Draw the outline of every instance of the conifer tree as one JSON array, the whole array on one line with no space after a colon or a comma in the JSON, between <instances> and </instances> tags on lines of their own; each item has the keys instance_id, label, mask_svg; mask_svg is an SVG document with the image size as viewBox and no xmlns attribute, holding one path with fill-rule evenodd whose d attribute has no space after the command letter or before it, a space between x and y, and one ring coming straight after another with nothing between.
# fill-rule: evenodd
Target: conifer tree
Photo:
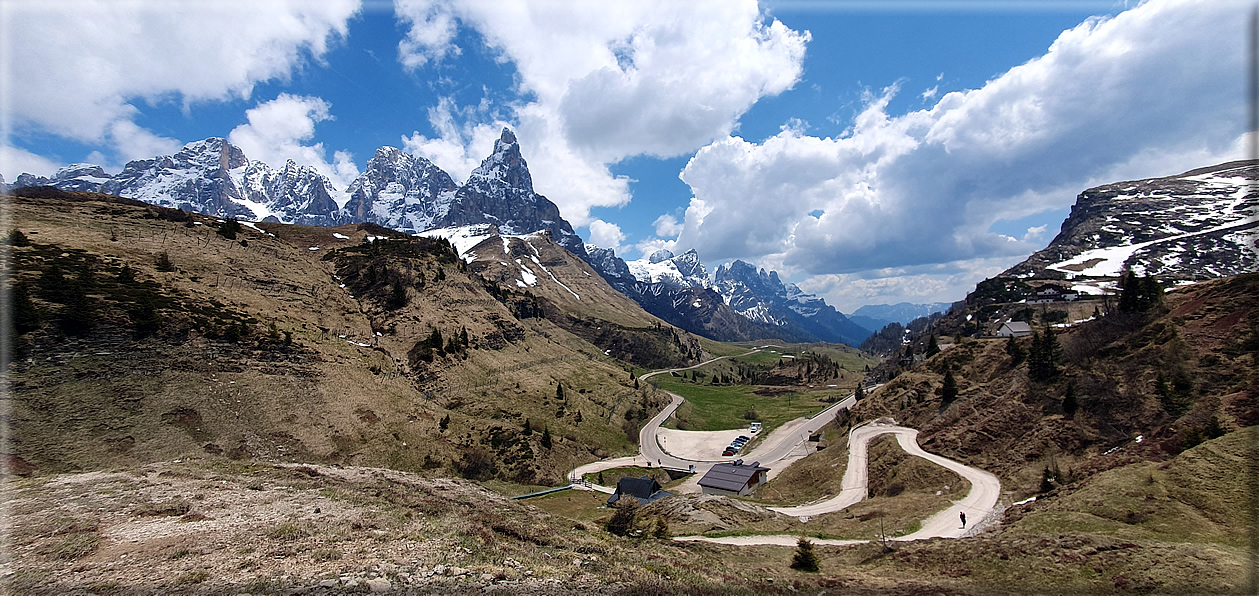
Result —
<instances>
[{"instance_id":1,"label":"conifer tree","mask_svg":"<svg viewBox=\"0 0 1259 596\"><path fill-rule=\"evenodd\" d=\"M1062 403L1062 407L1065 415L1069 418L1073 417L1078 408L1075 383L1069 383Z\"/></svg>"},{"instance_id":2,"label":"conifer tree","mask_svg":"<svg viewBox=\"0 0 1259 596\"><path fill-rule=\"evenodd\" d=\"M1012 367L1016 367L1024 361L1027 355L1026 351L1019 344L1013 336L1009 336L1005 350L1011 358L1011 363Z\"/></svg>"},{"instance_id":3,"label":"conifer tree","mask_svg":"<svg viewBox=\"0 0 1259 596\"><path fill-rule=\"evenodd\" d=\"M632 536L637 534L638 530L640 506L636 499L628 495L623 495L615 505L615 510L605 527L608 532L618 536Z\"/></svg>"},{"instance_id":4,"label":"conifer tree","mask_svg":"<svg viewBox=\"0 0 1259 596\"><path fill-rule=\"evenodd\" d=\"M1034 332L1031 349L1028 354L1029 376L1032 380L1043 382L1052 380L1057 377L1060 372L1058 366L1062 353L1062 349L1051 328L1046 327L1043 333Z\"/></svg>"},{"instance_id":5,"label":"conifer tree","mask_svg":"<svg viewBox=\"0 0 1259 596\"><path fill-rule=\"evenodd\" d=\"M928 346L927 346L925 355L929 358L940 352L938 341L936 335L932 334L929 339Z\"/></svg>"},{"instance_id":6,"label":"conifer tree","mask_svg":"<svg viewBox=\"0 0 1259 596\"><path fill-rule=\"evenodd\" d=\"M13 285L11 298L12 304L12 319L14 328L19 335L38 329L41 325L41 317L37 307L30 297L26 283L18 282Z\"/></svg>"},{"instance_id":7,"label":"conifer tree","mask_svg":"<svg viewBox=\"0 0 1259 596\"><path fill-rule=\"evenodd\" d=\"M551 449L553 444L551 435L549 432L549 428L545 428L540 442L541 446L547 449Z\"/></svg>"},{"instance_id":8,"label":"conifer tree","mask_svg":"<svg viewBox=\"0 0 1259 596\"><path fill-rule=\"evenodd\" d=\"M672 536L670 529L666 521L660 517L656 518L655 526L652 533L653 537L660 540L669 540Z\"/></svg>"},{"instance_id":9,"label":"conifer tree","mask_svg":"<svg viewBox=\"0 0 1259 596\"><path fill-rule=\"evenodd\" d=\"M951 370L947 370L943 379L942 396L943 400L946 405L952 403L958 395L959 391L958 386Z\"/></svg>"},{"instance_id":10,"label":"conifer tree","mask_svg":"<svg viewBox=\"0 0 1259 596\"><path fill-rule=\"evenodd\" d=\"M801 571L808 572L819 572L819 562L816 554L813 549L813 544L805 538L801 537L798 541L796 550L791 564L791 568Z\"/></svg>"}]
</instances>

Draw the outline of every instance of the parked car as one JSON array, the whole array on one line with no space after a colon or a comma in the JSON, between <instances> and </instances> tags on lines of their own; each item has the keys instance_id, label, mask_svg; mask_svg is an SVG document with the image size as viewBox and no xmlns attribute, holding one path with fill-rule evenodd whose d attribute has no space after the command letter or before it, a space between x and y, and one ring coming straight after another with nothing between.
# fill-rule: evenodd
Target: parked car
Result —
<instances>
[{"instance_id":1,"label":"parked car","mask_svg":"<svg viewBox=\"0 0 1259 596\"><path fill-rule=\"evenodd\" d=\"M741 440L739 441L747 442L751 440L751 438L747 436L743 436L741 435L735 440Z\"/></svg>"},{"instance_id":2,"label":"parked car","mask_svg":"<svg viewBox=\"0 0 1259 596\"><path fill-rule=\"evenodd\" d=\"M762 423L758 422L752 422L750 425L750 433L755 434L760 431L762 427Z\"/></svg>"},{"instance_id":3,"label":"parked car","mask_svg":"<svg viewBox=\"0 0 1259 596\"><path fill-rule=\"evenodd\" d=\"M735 455L735 451L729 448L728 448L721 454L724 456L731 456Z\"/></svg>"},{"instance_id":4,"label":"parked car","mask_svg":"<svg viewBox=\"0 0 1259 596\"><path fill-rule=\"evenodd\" d=\"M737 453L741 450L741 445L735 445L731 444L727 449Z\"/></svg>"}]
</instances>

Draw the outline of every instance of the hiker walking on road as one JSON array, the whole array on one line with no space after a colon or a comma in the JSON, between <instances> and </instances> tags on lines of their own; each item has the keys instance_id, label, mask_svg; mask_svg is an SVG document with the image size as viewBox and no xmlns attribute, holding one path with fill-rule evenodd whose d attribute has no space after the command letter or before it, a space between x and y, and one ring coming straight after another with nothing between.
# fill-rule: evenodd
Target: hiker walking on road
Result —
<instances>
[{"instance_id":1,"label":"hiker walking on road","mask_svg":"<svg viewBox=\"0 0 1259 596\"><path fill-rule=\"evenodd\" d=\"M966 522L966 516L964 512L959 512L959 515L962 526L962 528L965 528Z\"/></svg>"}]
</instances>

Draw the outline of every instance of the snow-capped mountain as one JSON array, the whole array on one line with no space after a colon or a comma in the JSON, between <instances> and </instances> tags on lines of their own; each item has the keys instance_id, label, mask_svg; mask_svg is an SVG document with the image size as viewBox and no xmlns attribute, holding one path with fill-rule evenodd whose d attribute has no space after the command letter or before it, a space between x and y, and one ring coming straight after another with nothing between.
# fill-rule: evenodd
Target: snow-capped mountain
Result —
<instances>
[{"instance_id":1,"label":"snow-capped mountain","mask_svg":"<svg viewBox=\"0 0 1259 596\"><path fill-rule=\"evenodd\" d=\"M587 252L587 262L598 272L606 278L627 279L634 278L626 262L622 259L617 257L613 249L601 247L589 243L585 245Z\"/></svg>"},{"instance_id":2,"label":"snow-capped mountain","mask_svg":"<svg viewBox=\"0 0 1259 596\"><path fill-rule=\"evenodd\" d=\"M758 269L743 261L737 260L727 265L722 265L716 270L713 287L733 310L753 321L795 330L794 335L802 335L821 341L858 345L872 332L852 322L819 297L803 292L794 284L783 284L776 272Z\"/></svg>"},{"instance_id":3,"label":"snow-capped mountain","mask_svg":"<svg viewBox=\"0 0 1259 596\"><path fill-rule=\"evenodd\" d=\"M350 223L334 199L338 194L328 179L309 166L301 166L290 160L283 168L276 170L262 162L249 160L241 149L220 138L211 138L187 144L173 155L130 161L118 175L107 174L100 166L77 164L61 168L50 179L23 174L14 182L13 188L45 185L70 190L99 192L137 199L159 205L223 217L328 226Z\"/></svg>"},{"instance_id":4,"label":"snow-capped mountain","mask_svg":"<svg viewBox=\"0 0 1259 596\"><path fill-rule=\"evenodd\" d=\"M1061 230L1050 245L1004 273L1009 276L1072 280L1082 286L1118 276L1125 268L1158 276L1163 282L1216 278L1259 270L1259 195L1254 185L1259 178L1259 161L1247 160L1200 168L1175 176L1109 184L1089 189L1080 194Z\"/></svg>"},{"instance_id":5,"label":"snow-capped mountain","mask_svg":"<svg viewBox=\"0 0 1259 596\"><path fill-rule=\"evenodd\" d=\"M69 165L61 168L54 173L53 179L59 182L58 187L65 190L90 191L97 191L102 184L112 178L99 166L89 164L79 163ZM49 185L50 179L35 176L24 173L17 177L12 186L14 188L42 185Z\"/></svg>"},{"instance_id":6,"label":"snow-capped mountain","mask_svg":"<svg viewBox=\"0 0 1259 596\"><path fill-rule=\"evenodd\" d=\"M460 188L449 175L429 161L389 146L380 148L360 176L342 192L314 168L290 161L277 170L260 161L250 161L241 149L218 137L190 143L174 154L129 162L119 174L112 176L96 165L76 164L59 169L50 179L22 173L12 187L52 186L66 190L102 192L220 217L322 226L370 222L408 233L478 224L495 224L504 235L523 234L549 229L556 242L580 257L586 258L585 246L553 202L533 191L532 180L513 132L504 129L492 152Z\"/></svg>"},{"instance_id":7,"label":"snow-capped mountain","mask_svg":"<svg viewBox=\"0 0 1259 596\"><path fill-rule=\"evenodd\" d=\"M345 193L350 197L344 207L353 221L372 221L396 230L417 232L436 227L434 223L448 215L458 187L449 175L426 159L410 155L396 148L387 146L379 148L373 158L368 161L362 174L352 182Z\"/></svg>"},{"instance_id":8,"label":"snow-capped mountain","mask_svg":"<svg viewBox=\"0 0 1259 596\"><path fill-rule=\"evenodd\" d=\"M515 235L550 229L552 237L557 243L583 259L587 257L583 241L573 230L570 224L562 218L556 205L544 196L534 192L531 177L516 138L510 130L504 129L491 154L470 175L466 183L458 189L446 215L435 219L433 227L450 227L482 223L495 224L503 235Z\"/></svg>"},{"instance_id":9,"label":"snow-capped mountain","mask_svg":"<svg viewBox=\"0 0 1259 596\"><path fill-rule=\"evenodd\" d=\"M678 256L667 250L659 250L642 259L627 262L618 257L609 249L588 246L589 262L615 288L634 299L649 312L688 331L716 339L732 341L775 338L796 342L826 341L857 345L872 332L852 323L822 299L805 293L793 284L784 286L776 272L759 271L740 260L718 269L715 282L709 276L697 251L692 249Z\"/></svg>"},{"instance_id":10,"label":"snow-capped mountain","mask_svg":"<svg viewBox=\"0 0 1259 596\"><path fill-rule=\"evenodd\" d=\"M711 287L711 282L696 250L692 249L678 256L666 249L661 249L642 259L624 262L632 276L640 281L647 283L659 283L680 288L686 287L701 288Z\"/></svg>"}]
</instances>

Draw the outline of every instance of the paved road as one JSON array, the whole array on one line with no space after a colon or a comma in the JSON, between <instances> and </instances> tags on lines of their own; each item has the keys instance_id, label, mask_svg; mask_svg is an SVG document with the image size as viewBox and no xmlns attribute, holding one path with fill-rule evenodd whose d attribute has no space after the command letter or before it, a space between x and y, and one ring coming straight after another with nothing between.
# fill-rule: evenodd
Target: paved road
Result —
<instances>
[{"instance_id":1,"label":"paved road","mask_svg":"<svg viewBox=\"0 0 1259 596\"><path fill-rule=\"evenodd\" d=\"M1000 481L992 474L925 451L917 443L918 430L877 421L853 428L849 437L849 459L839 495L820 502L790 507L769 507L773 511L805 519L809 517L842 510L864 499L868 491L868 445L870 440L884 434L894 434L905 453L926 459L959 474L972 484L967 496L922 522L918 531L894 540L914 540L937 537L959 538L991 514L1000 494ZM692 470L700 476L714 465L731 459L686 459L669 454L658 443L659 426L684 402L683 397L668 391L672 402L640 429L640 455L596 462L575 469L569 476L579 480L582 474L623 466L642 465ZM851 395L810 418L796 419L776 429L756 447L741 456L745 460L758 461L767 467L786 458L811 435L833 420L839 411L851 408L856 402L855 396ZM676 540L749 545L794 545L798 537L785 535L720 537L680 537ZM712 359L690 367L662 370L640 375L640 381L655 375L697 368L727 357ZM817 544L835 545L860 543L852 540L817 540ZM962 528L959 515L962 511L967 514L969 528ZM605 487L592 487L593 490L610 491ZM741 355L754 354L758 349Z\"/></svg>"},{"instance_id":2,"label":"paved road","mask_svg":"<svg viewBox=\"0 0 1259 596\"><path fill-rule=\"evenodd\" d=\"M570 480L579 479L585 474L623 466L643 465L693 471L701 476L715 464L733 461L733 458L717 456L711 459L694 459L679 457L669 453L659 444L659 428L685 400L681 395L665 391L671 398L671 403L640 428L639 440L640 452L638 456L599 461L584 465L570 472ZM781 426L762 439L754 448L739 456L747 462L756 461L767 467L791 456L793 451L824 426L833 420L839 411L851 408L856 402L854 395L832 405L813 417L796 419ZM722 359L750 355L764 348L758 348L743 354L714 358L690 367L661 370L643 374L638 378L643 381L653 376L697 368Z\"/></svg>"},{"instance_id":3,"label":"paved road","mask_svg":"<svg viewBox=\"0 0 1259 596\"><path fill-rule=\"evenodd\" d=\"M919 530L906 536L897 537L892 540L905 541L939 537L958 538L990 515L1000 495L1000 481L992 474L925 451L916 442L917 430L877 421L852 429L849 438L849 459L839 495L821 502L791 507L769 507L773 511L803 518L841 510L864 499L868 491L868 444L873 438L886 434L894 434L899 444L908 454L921 457L957 473L971 482L971 489L965 497L944 510L923 521ZM787 535L767 535L720 538L684 537L679 540L716 542L726 544L753 545L794 545L798 537ZM837 540L818 540L817 544L852 544L863 541ZM958 515L963 512L967 514L968 526L963 528Z\"/></svg>"}]
</instances>

